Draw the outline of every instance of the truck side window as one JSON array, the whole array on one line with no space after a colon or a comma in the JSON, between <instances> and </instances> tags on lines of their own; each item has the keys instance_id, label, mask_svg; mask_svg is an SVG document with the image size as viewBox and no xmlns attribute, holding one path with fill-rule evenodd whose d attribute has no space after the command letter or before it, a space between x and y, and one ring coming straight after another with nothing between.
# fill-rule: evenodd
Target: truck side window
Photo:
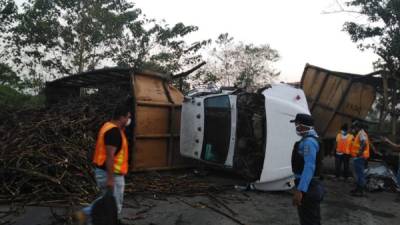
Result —
<instances>
[{"instance_id":1,"label":"truck side window","mask_svg":"<svg viewBox=\"0 0 400 225\"><path fill-rule=\"evenodd\" d=\"M214 162L219 164L223 164L225 162L229 149L231 129L231 109L229 97L226 95L222 96L212 97L205 99L204 104L205 109L204 134L204 138L202 156L203 160Z\"/></svg>"}]
</instances>

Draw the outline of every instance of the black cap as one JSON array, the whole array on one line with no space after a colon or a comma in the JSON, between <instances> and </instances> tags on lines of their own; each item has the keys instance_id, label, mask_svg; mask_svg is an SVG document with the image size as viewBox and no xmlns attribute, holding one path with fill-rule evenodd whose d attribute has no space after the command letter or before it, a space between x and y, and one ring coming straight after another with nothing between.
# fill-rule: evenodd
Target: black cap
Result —
<instances>
[{"instance_id":1,"label":"black cap","mask_svg":"<svg viewBox=\"0 0 400 225\"><path fill-rule=\"evenodd\" d=\"M306 114L304 114L300 113L296 115L295 119L290 121L292 124L293 122L308 126L312 126L314 125L314 121L312 117L310 115Z\"/></svg>"},{"instance_id":2,"label":"black cap","mask_svg":"<svg viewBox=\"0 0 400 225\"><path fill-rule=\"evenodd\" d=\"M364 125L361 120L354 120L352 123L352 128L359 128L363 129L364 127Z\"/></svg>"}]
</instances>

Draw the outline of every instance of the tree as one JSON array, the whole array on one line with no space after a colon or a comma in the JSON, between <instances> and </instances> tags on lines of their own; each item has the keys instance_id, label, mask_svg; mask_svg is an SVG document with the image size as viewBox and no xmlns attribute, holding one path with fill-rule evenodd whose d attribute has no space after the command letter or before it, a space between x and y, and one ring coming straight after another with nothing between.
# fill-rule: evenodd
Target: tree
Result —
<instances>
[{"instance_id":1,"label":"tree","mask_svg":"<svg viewBox=\"0 0 400 225\"><path fill-rule=\"evenodd\" d=\"M398 114L396 107L398 105L399 95L398 91L400 75L400 1L396 0L351 0L346 3L350 10L342 10L345 11L349 11L363 16L366 22L362 23L352 21L344 23L344 30L348 32L351 37L352 41L356 42L361 50L372 49L380 58L374 64L375 68L385 71L383 73L384 79L390 79L389 95L385 97L386 101L381 107L387 109L390 107L392 122L392 135L396 135L396 125ZM381 123L385 118L387 116L381 116ZM381 109L381 114L384 112ZM389 105L388 99L391 103Z\"/></svg>"},{"instance_id":2,"label":"tree","mask_svg":"<svg viewBox=\"0 0 400 225\"><path fill-rule=\"evenodd\" d=\"M197 51L207 44L208 40L187 44L184 39L185 36L199 29L195 26L187 26L180 22L171 27L164 22L158 22L152 19L147 19L140 10L127 0L28 0L22 7L21 11L16 17L16 21L9 31L12 35L7 37L7 47L4 52L3 58L13 59L9 64L20 74L25 74L26 80L33 81L32 86L42 86L45 81L60 77L106 66L110 67L118 65L123 67L148 68L163 72L176 72L200 61L202 56Z\"/></svg>"},{"instance_id":3,"label":"tree","mask_svg":"<svg viewBox=\"0 0 400 225\"><path fill-rule=\"evenodd\" d=\"M20 85L21 80L13 70L8 65L1 63L0 64L0 85L8 86L14 88L18 88Z\"/></svg>"},{"instance_id":4,"label":"tree","mask_svg":"<svg viewBox=\"0 0 400 225\"><path fill-rule=\"evenodd\" d=\"M14 54L14 63L21 66L20 70L28 70L31 76L44 80L49 79L49 73L53 78L63 75L78 73L91 68L95 68L102 60L106 60L112 53L112 47L123 34L124 31L128 24L137 19L140 13L140 9L134 9L132 4L124 0L30 0L22 6L23 12L17 16L17 25L12 29L13 35L9 43ZM21 59L29 59L24 61Z\"/></svg>"},{"instance_id":5,"label":"tree","mask_svg":"<svg viewBox=\"0 0 400 225\"><path fill-rule=\"evenodd\" d=\"M256 46L252 44L246 44L240 43L236 48L237 53L236 67L238 67L240 73L235 82L235 86L250 87L257 87L264 86L271 83L280 73L274 68L273 69L272 63L277 61L279 58L277 51L273 49L271 49L269 45L264 45Z\"/></svg>"},{"instance_id":6,"label":"tree","mask_svg":"<svg viewBox=\"0 0 400 225\"><path fill-rule=\"evenodd\" d=\"M14 21L15 17L17 13L17 6L16 6L14 1L12 0L0 0L0 73L2 77L4 73L10 74L7 72L12 71L10 67L3 62L7 61L3 59L4 53L5 38L9 36L9 30L11 25Z\"/></svg>"},{"instance_id":7,"label":"tree","mask_svg":"<svg viewBox=\"0 0 400 225\"><path fill-rule=\"evenodd\" d=\"M187 26L182 23L178 23L171 27L163 22L158 22L152 19L145 18L132 24L128 25L129 31L119 42L116 49L116 53L113 58L120 66L140 68L150 68L154 70L162 72L175 73L200 62L202 57L198 51L208 44L210 40L205 40L187 44L184 38L189 34L198 30L197 26Z\"/></svg>"},{"instance_id":8,"label":"tree","mask_svg":"<svg viewBox=\"0 0 400 225\"><path fill-rule=\"evenodd\" d=\"M400 77L400 1L396 0L355 0L347 2L348 7L354 7L359 10L358 13L364 16L366 20L366 23L346 22L344 25L344 30L348 32L354 42L358 42L360 50L371 49L381 58L375 64L377 68L391 71L395 76Z\"/></svg>"},{"instance_id":9,"label":"tree","mask_svg":"<svg viewBox=\"0 0 400 225\"><path fill-rule=\"evenodd\" d=\"M12 22L17 11L17 7L14 1L12 0L0 0L0 32L5 32L7 27Z\"/></svg>"},{"instance_id":10,"label":"tree","mask_svg":"<svg viewBox=\"0 0 400 225\"><path fill-rule=\"evenodd\" d=\"M218 83L221 86L233 86L247 88L256 88L267 85L280 74L273 66L273 63L279 60L279 55L277 51L273 49L268 45L263 45L245 44L241 42L235 43L233 38L226 33L220 35L215 42L215 45L210 53L210 57L207 59L208 63L206 67L198 72L195 76L201 83L214 82Z\"/></svg>"}]
</instances>

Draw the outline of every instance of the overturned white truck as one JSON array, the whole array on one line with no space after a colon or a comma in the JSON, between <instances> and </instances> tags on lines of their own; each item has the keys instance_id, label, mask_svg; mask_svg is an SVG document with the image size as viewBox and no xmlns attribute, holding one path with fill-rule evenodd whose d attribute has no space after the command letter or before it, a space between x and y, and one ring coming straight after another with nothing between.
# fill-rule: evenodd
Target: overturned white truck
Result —
<instances>
[{"instance_id":1,"label":"overturned white truck","mask_svg":"<svg viewBox=\"0 0 400 225\"><path fill-rule=\"evenodd\" d=\"M180 152L184 156L202 161L211 165L220 167L240 173L249 180L255 189L268 191L277 190L286 190L293 187L293 174L291 168L291 155L293 144L301 138L296 134L294 124L289 122L298 113L309 113L306 98L302 90L285 84L274 84L255 93L241 91L219 92L199 92L186 97L182 106Z\"/></svg>"}]
</instances>

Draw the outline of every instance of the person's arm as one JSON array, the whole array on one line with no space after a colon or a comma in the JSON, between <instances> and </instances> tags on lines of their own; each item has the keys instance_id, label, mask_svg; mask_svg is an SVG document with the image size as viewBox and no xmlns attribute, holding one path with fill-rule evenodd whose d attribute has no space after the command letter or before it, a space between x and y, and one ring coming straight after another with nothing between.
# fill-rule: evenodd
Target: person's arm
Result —
<instances>
[{"instance_id":1,"label":"person's arm","mask_svg":"<svg viewBox=\"0 0 400 225\"><path fill-rule=\"evenodd\" d=\"M106 163L107 175L106 186L111 189L114 187L114 155L116 151L117 148L115 146L107 145L106 146Z\"/></svg>"},{"instance_id":2,"label":"person's arm","mask_svg":"<svg viewBox=\"0 0 400 225\"><path fill-rule=\"evenodd\" d=\"M362 156L366 147L366 141L362 139L360 141L360 146L358 154L359 157Z\"/></svg>"},{"instance_id":3,"label":"person's arm","mask_svg":"<svg viewBox=\"0 0 400 225\"><path fill-rule=\"evenodd\" d=\"M374 154L378 155L382 155L382 153L377 150L375 146L371 141L370 144L370 148Z\"/></svg>"},{"instance_id":4,"label":"person's arm","mask_svg":"<svg viewBox=\"0 0 400 225\"><path fill-rule=\"evenodd\" d=\"M395 151L399 151L400 153L400 144L396 144L388 139L389 138L384 137L383 140L384 142L388 144L394 148L393 150Z\"/></svg>"},{"instance_id":5,"label":"person's arm","mask_svg":"<svg viewBox=\"0 0 400 225\"><path fill-rule=\"evenodd\" d=\"M362 130L359 136L360 142L360 146L358 151L358 155L356 156L360 157L362 156L367 146L366 147L367 142L367 138L365 134L364 132L363 134Z\"/></svg>"}]
</instances>

